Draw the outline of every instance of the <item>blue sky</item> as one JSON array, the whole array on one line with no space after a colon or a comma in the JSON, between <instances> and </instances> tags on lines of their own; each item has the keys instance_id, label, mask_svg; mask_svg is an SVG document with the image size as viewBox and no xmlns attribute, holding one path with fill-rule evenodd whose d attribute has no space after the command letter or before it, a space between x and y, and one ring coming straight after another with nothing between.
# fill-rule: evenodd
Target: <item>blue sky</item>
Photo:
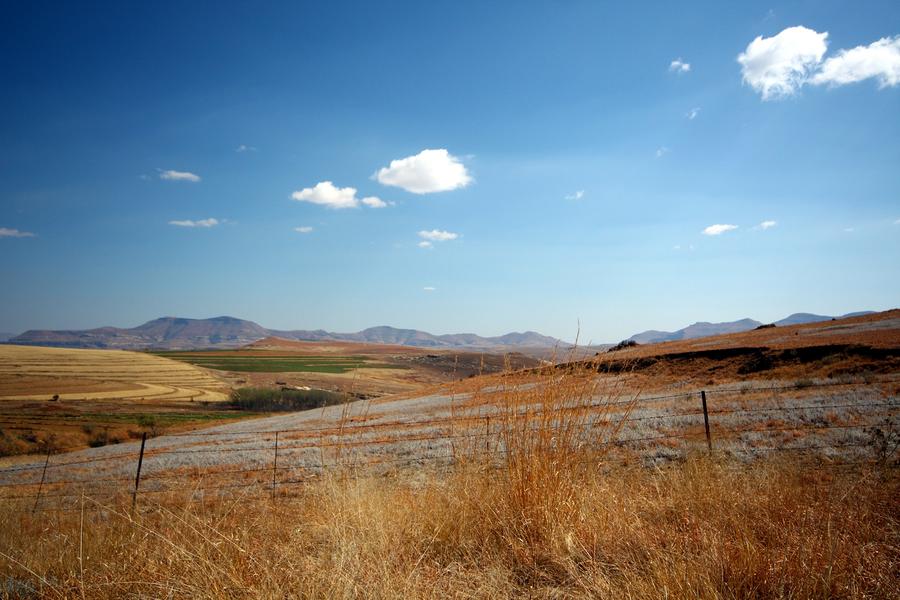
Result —
<instances>
[{"instance_id":1,"label":"blue sky","mask_svg":"<svg viewBox=\"0 0 900 600\"><path fill-rule=\"evenodd\" d=\"M683 3L497 2L438 2L125 4L20 3L4 8L0 39L0 331L134 325L159 316L239 316L272 327L353 331L380 323L441 333L469 331L487 335L530 329L572 340L580 324L582 341L614 341L648 328L675 329L697 320L776 319L800 310L829 314L900 306L900 4L895 2Z\"/></svg>"}]
</instances>

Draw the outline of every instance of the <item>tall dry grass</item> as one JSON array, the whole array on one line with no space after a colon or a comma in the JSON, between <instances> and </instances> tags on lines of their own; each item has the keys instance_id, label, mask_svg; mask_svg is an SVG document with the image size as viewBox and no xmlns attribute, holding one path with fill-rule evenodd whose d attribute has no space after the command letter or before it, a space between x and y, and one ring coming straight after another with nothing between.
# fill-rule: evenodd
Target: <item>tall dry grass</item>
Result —
<instances>
[{"instance_id":1,"label":"tall dry grass","mask_svg":"<svg viewBox=\"0 0 900 600\"><path fill-rule=\"evenodd\" d=\"M0 527L0 565L3 589L42 597L291 598L559 597L583 598L896 598L900 583L900 482L894 470L837 471L800 467L784 460L740 466L703 453L663 468L607 467L601 441L615 436L616 421L597 414L595 385L587 379L554 375L540 384L488 391L457 411L459 427L485 426L485 435L455 449L457 461L448 469L421 468L386 475L339 469L270 501L267 492L205 497L185 491L142 499L138 512L131 516L126 501L102 507L86 496L83 512L30 514L27 506L8 505ZM492 407L490 425L471 416Z\"/></svg>"}]
</instances>

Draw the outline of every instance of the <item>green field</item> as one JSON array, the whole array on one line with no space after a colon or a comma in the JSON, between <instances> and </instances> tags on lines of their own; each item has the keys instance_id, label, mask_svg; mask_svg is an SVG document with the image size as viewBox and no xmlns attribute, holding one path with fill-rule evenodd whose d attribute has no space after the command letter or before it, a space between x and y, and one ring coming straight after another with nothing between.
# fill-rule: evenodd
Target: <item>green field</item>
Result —
<instances>
[{"instance_id":1,"label":"green field","mask_svg":"<svg viewBox=\"0 0 900 600\"><path fill-rule=\"evenodd\" d=\"M374 362L363 356L255 355L235 352L228 354L217 352L157 352L153 354L211 369L240 372L262 372L273 373L288 372L343 373L360 368L405 368L396 365Z\"/></svg>"}]
</instances>

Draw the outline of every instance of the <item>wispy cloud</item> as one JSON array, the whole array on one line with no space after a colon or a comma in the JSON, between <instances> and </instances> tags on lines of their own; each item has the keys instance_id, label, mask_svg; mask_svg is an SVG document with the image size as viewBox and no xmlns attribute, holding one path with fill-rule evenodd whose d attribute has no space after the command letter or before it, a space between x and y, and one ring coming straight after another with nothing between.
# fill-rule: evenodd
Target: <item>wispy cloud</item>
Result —
<instances>
[{"instance_id":1,"label":"wispy cloud","mask_svg":"<svg viewBox=\"0 0 900 600\"><path fill-rule=\"evenodd\" d=\"M717 236L729 231L737 229L738 227L737 225L729 224L716 224L706 227L701 233L708 236Z\"/></svg>"},{"instance_id":2,"label":"wispy cloud","mask_svg":"<svg viewBox=\"0 0 900 600\"><path fill-rule=\"evenodd\" d=\"M436 291L436 287L430 286L427 286L423 287L423 290L427 292L432 292Z\"/></svg>"},{"instance_id":3,"label":"wispy cloud","mask_svg":"<svg viewBox=\"0 0 900 600\"><path fill-rule=\"evenodd\" d=\"M773 220L766 220L757 225L757 229L766 230L776 226L777 225L777 221Z\"/></svg>"},{"instance_id":4,"label":"wispy cloud","mask_svg":"<svg viewBox=\"0 0 900 600\"><path fill-rule=\"evenodd\" d=\"M432 242L425 240L427 241L421 241L417 243L418 247L423 248L432 248L433 246Z\"/></svg>"},{"instance_id":5,"label":"wispy cloud","mask_svg":"<svg viewBox=\"0 0 900 600\"><path fill-rule=\"evenodd\" d=\"M691 71L691 65L683 60L680 57L670 62L669 70L671 72L682 73L686 73Z\"/></svg>"},{"instance_id":6,"label":"wispy cloud","mask_svg":"<svg viewBox=\"0 0 900 600\"><path fill-rule=\"evenodd\" d=\"M311 232L315 229L311 226L300 226L294 228L294 231L302 234L306 234Z\"/></svg>"},{"instance_id":7,"label":"wispy cloud","mask_svg":"<svg viewBox=\"0 0 900 600\"><path fill-rule=\"evenodd\" d=\"M578 190L573 193L565 196L565 200L580 200L584 197L585 191L583 190Z\"/></svg>"},{"instance_id":8,"label":"wispy cloud","mask_svg":"<svg viewBox=\"0 0 900 600\"><path fill-rule=\"evenodd\" d=\"M433 242L441 242L454 240L458 238L460 234L442 230L434 229L429 231L427 230L419 231L418 236L426 240Z\"/></svg>"},{"instance_id":9,"label":"wispy cloud","mask_svg":"<svg viewBox=\"0 0 900 600\"><path fill-rule=\"evenodd\" d=\"M415 155L391 161L388 167L381 168L374 176L383 185L394 186L416 194L423 194L453 190L467 186L473 181L465 166L457 157L452 155L445 149L426 149Z\"/></svg>"},{"instance_id":10,"label":"wispy cloud","mask_svg":"<svg viewBox=\"0 0 900 600\"><path fill-rule=\"evenodd\" d=\"M693 120L699 115L700 111L700 107L694 107L685 115L689 120Z\"/></svg>"},{"instance_id":11,"label":"wispy cloud","mask_svg":"<svg viewBox=\"0 0 900 600\"><path fill-rule=\"evenodd\" d=\"M0 227L0 238L6 237L15 238L20 238L35 237L35 234L31 232L23 231L14 228L10 228Z\"/></svg>"},{"instance_id":12,"label":"wispy cloud","mask_svg":"<svg viewBox=\"0 0 900 600\"><path fill-rule=\"evenodd\" d=\"M179 181L198 182L202 180L200 176L190 172L171 170L160 171L159 177L164 180L175 181Z\"/></svg>"},{"instance_id":13,"label":"wispy cloud","mask_svg":"<svg viewBox=\"0 0 900 600\"><path fill-rule=\"evenodd\" d=\"M243 144L241 144L235 148L235 152L240 153L253 152L257 152L258 150L256 147Z\"/></svg>"},{"instance_id":14,"label":"wispy cloud","mask_svg":"<svg viewBox=\"0 0 900 600\"><path fill-rule=\"evenodd\" d=\"M868 79L876 79L880 88L897 86L900 82L900 35L890 38L883 38L866 46L860 46L847 50L839 50L836 56L827 59L811 80L812 84L836 86L859 82Z\"/></svg>"},{"instance_id":15,"label":"wispy cloud","mask_svg":"<svg viewBox=\"0 0 900 600\"><path fill-rule=\"evenodd\" d=\"M169 224L174 226L192 228L210 228L218 225L222 222L215 218L206 218L208 219L194 220L175 220L169 221Z\"/></svg>"},{"instance_id":16,"label":"wispy cloud","mask_svg":"<svg viewBox=\"0 0 900 600\"><path fill-rule=\"evenodd\" d=\"M371 208L384 208L388 206L388 203L375 196L371 196L362 198L361 202L365 205Z\"/></svg>"},{"instance_id":17,"label":"wispy cloud","mask_svg":"<svg viewBox=\"0 0 900 600\"><path fill-rule=\"evenodd\" d=\"M881 88L900 85L900 36L882 38L868 45L845 50L838 50L835 55L823 61L828 45L828 32L819 32L803 26L796 26L785 29L773 36L767 38L760 36L753 40L738 57L744 82L760 93L763 100L771 100L794 95L804 84L827 85L834 87L876 78Z\"/></svg>"},{"instance_id":18,"label":"wispy cloud","mask_svg":"<svg viewBox=\"0 0 900 600\"><path fill-rule=\"evenodd\" d=\"M894 225L900 225L900 219L898 219L894 221Z\"/></svg>"},{"instance_id":19,"label":"wispy cloud","mask_svg":"<svg viewBox=\"0 0 900 600\"><path fill-rule=\"evenodd\" d=\"M668 148L664 146L658 148L655 153L656 158L660 158L669 153L670 152L669 148Z\"/></svg>"}]
</instances>

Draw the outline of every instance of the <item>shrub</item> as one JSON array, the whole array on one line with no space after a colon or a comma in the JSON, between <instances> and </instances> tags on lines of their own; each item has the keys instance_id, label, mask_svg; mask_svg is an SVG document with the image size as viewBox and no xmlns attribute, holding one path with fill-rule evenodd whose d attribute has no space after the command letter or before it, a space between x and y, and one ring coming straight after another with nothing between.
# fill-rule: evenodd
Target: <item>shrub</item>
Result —
<instances>
[{"instance_id":1,"label":"shrub","mask_svg":"<svg viewBox=\"0 0 900 600\"><path fill-rule=\"evenodd\" d=\"M267 412L300 411L323 407L347 402L349 398L346 394L315 389L309 390L300 390L244 387L233 391L230 400L234 407L241 410Z\"/></svg>"}]
</instances>

